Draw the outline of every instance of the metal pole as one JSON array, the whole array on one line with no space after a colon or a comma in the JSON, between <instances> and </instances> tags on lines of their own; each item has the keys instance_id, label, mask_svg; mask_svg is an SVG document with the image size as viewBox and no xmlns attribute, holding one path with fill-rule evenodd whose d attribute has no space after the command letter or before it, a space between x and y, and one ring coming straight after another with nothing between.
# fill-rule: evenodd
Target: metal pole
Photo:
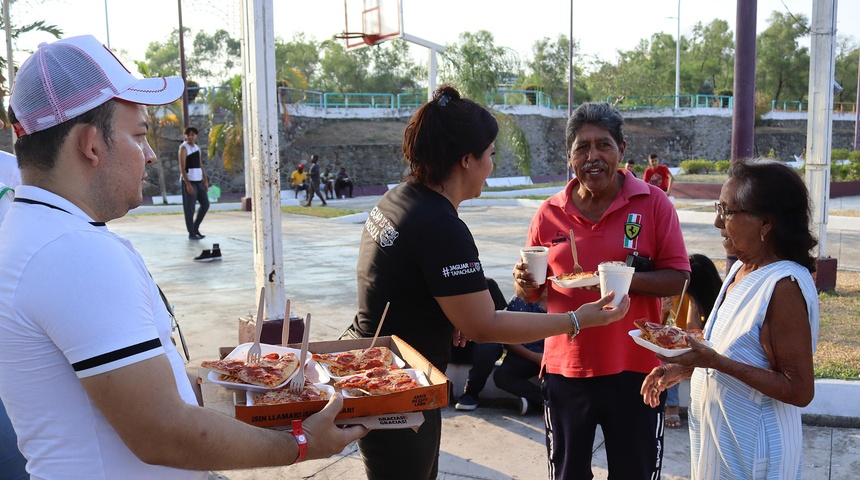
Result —
<instances>
[{"instance_id":1,"label":"metal pole","mask_svg":"<svg viewBox=\"0 0 860 480\"><path fill-rule=\"evenodd\" d=\"M860 143L860 61L858 61L857 89L855 93L855 127L854 150L856 151L860 150L860 147L858 147L858 143Z\"/></svg>"},{"instance_id":2,"label":"metal pole","mask_svg":"<svg viewBox=\"0 0 860 480\"><path fill-rule=\"evenodd\" d=\"M827 203L829 199L832 119L834 86L834 71L836 16L836 0L813 0L811 27L809 90L809 106L807 136L807 153L805 161L805 178L812 204L811 228L818 238L817 255L819 259L827 257L826 246L828 211Z\"/></svg>"},{"instance_id":3,"label":"metal pole","mask_svg":"<svg viewBox=\"0 0 860 480\"><path fill-rule=\"evenodd\" d=\"M181 72L181 76L186 85L182 95L183 113L183 130L190 125L188 101L188 94L186 70L186 66L184 44L184 32L182 18L182 13L181 0L177 0L178 6L179 30L179 48Z\"/></svg>"},{"instance_id":4,"label":"metal pole","mask_svg":"<svg viewBox=\"0 0 860 480\"><path fill-rule=\"evenodd\" d=\"M573 65L574 49L573 26L573 21L574 17L573 10L573 0L571 0L569 30L570 30L569 41L569 77L568 100L568 119L572 116L574 100L574 74ZM573 177L573 171L568 162L567 173L567 181L570 182ZM566 158L567 156L568 152L566 152Z\"/></svg>"},{"instance_id":5,"label":"metal pole","mask_svg":"<svg viewBox=\"0 0 860 480\"><path fill-rule=\"evenodd\" d=\"M681 40L680 31L680 18L681 0L678 0L677 25L676 57L675 96L675 109L679 109L680 103L680 44Z\"/></svg>"},{"instance_id":6,"label":"metal pole","mask_svg":"<svg viewBox=\"0 0 860 480\"><path fill-rule=\"evenodd\" d=\"M106 27L106 34L107 46L109 50L111 47L110 41L109 26L108 11L107 4L107 0L104 0L105 19Z\"/></svg>"},{"instance_id":7,"label":"metal pole","mask_svg":"<svg viewBox=\"0 0 860 480\"><path fill-rule=\"evenodd\" d=\"M736 30L736 42L734 88L734 101L732 129L731 161L743 158L751 158L754 154L755 85L756 69L756 28L757 0L738 1L737 7Z\"/></svg>"},{"instance_id":8,"label":"metal pole","mask_svg":"<svg viewBox=\"0 0 860 480\"><path fill-rule=\"evenodd\" d=\"M15 72L14 68L12 43L10 19L10 6L11 0L3 0L3 17L6 40L8 77L9 87L7 91L7 96L10 95L14 81ZM10 129L12 137L13 146L16 140L16 136L13 129Z\"/></svg>"}]
</instances>

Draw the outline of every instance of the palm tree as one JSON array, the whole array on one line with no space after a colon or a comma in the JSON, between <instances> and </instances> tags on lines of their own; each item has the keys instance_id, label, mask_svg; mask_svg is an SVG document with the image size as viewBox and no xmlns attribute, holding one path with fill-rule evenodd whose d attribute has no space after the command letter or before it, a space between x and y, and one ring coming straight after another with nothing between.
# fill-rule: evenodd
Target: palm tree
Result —
<instances>
[{"instance_id":1,"label":"palm tree","mask_svg":"<svg viewBox=\"0 0 860 480\"><path fill-rule=\"evenodd\" d=\"M43 32L51 34L56 38L60 38L64 32L60 28L55 25L48 24L44 21L38 21L33 23L25 25L19 27L11 26L10 30L10 34L12 41L16 40L23 34L31 32ZM0 119L3 123L3 127L8 127L9 125L5 104L5 98L8 92L6 86L8 80L4 74L7 71L8 59L0 55ZM2 15L0 15L0 29L5 29L5 24ZM11 2L14 0L2 0Z\"/></svg>"},{"instance_id":2,"label":"palm tree","mask_svg":"<svg viewBox=\"0 0 860 480\"><path fill-rule=\"evenodd\" d=\"M182 115L182 101L181 99L167 105L155 106L146 106L149 122L149 127L147 130L147 139L157 156L161 149L161 132L164 127L171 126L180 126L180 119ZM165 176L163 162L159 161L155 164L158 175L163 204L168 204ZM139 72L145 77L151 77L150 72L147 64L142 61L135 61Z\"/></svg>"},{"instance_id":3,"label":"palm tree","mask_svg":"<svg viewBox=\"0 0 860 480\"><path fill-rule=\"evenodd\" d=\"M242 75L235 75L225 87L216 89L210 98L210 124L213 124L209 136L209 144L210 158L222 152L224 168L232 172L237 164L243 157L244 144L242 94ZM214 113L225 110L230 113L225 119L223 123L215 124L214 123Z\"/></svg>"}]
</instances>

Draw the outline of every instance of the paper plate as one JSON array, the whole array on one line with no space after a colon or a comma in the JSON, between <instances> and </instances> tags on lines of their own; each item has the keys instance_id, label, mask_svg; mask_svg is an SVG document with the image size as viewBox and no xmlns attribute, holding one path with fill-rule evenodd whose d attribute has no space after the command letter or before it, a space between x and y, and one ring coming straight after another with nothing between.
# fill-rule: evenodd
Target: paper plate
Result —
<instances>
[{"instance_id":1,"label":"paper plate","mask_svg":"<svg viewBox=\"0 0 860 480\"><path fill-rule=\"evenodd\" d=\"M595 286L599 285L599 276L595 274L594 276L565 280L561 280L554 276L548 277L554 284L562 288L578 288L590 286Z\"/></svg>"},{"instance_id":2,"label":"paper plate","mask_svg":"<svg viewBox=\"0 0 860 480\"><path fill-rule=\"evenodd\" d=\"M279 385L274 387L267 387L242 383L226 381L220 379L220 374L210 370L207 377L211 382L222 386L229 389L251 391L259 393L264 393L267 391L281 388L289 383L292 378L301 370L297 369L286 381ZM266 355L272 353L276 353L280 355L288 353L294 353L298 359L300 354L300 350L292 348L266 344L261 344L261 355ZM253 343L246 343L238 346L225 357L225 359L234 359L245 360L249 349Z\"/></svg>"},{"instance_id":3,"label":"paper plate","mask_svg":"<svg viewBox=\"0 0 860 480\"><path fill-rule=\"evenodd\" d=\"M628 333L635 342L641 346L656 353L658 353L666 357L674 357L682 355L691 351L691 348L673 349L668 349L660 347L641 337L643 331L636 329L628 332ZM702 343L710 347L714 347L712 343L706 340Z\"/></svg>"}]
</instances>

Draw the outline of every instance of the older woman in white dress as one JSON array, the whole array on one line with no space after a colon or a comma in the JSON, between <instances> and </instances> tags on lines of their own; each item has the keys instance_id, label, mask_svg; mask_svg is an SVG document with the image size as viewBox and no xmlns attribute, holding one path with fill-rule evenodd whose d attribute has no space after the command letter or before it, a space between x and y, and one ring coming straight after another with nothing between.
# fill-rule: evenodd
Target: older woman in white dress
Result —
<instances>
[{"instance_id":1,"label":"older woman in white dress","mask_svg":"<svg viewBox=\"0 0 860 480\"><path fill-rule=\"evenodd\" d=\"M644 402L655 406L659 401L659 392L691 376L690 436L692 479L799 479L801 475L802 435L800 409L810 403L814 395L813 355L818 335L818 296L811 274L815 267L810 251L818 243L809 230L809 197L803 181L793 169L778 162L755 160L734 162L715 208L717 213L715 225L721 231L726 252L739 258L728 274L705 328L705 335L714 348L687 338L693 351L677 357L660 359L671 363L654 369L642 385Z\"/></svg>"}]
</instances>

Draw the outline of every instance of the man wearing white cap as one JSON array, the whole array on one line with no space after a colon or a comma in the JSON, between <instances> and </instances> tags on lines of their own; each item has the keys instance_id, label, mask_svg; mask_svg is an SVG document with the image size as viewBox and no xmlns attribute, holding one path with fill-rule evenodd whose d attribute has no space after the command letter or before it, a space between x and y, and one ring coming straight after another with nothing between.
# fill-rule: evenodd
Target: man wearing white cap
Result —
<instances>
[{"instance_id":1,"label":"man wearing white cap","mask_svg":"<svg viewBox=\"0 0 860 480\"><path fill-rule=\"evenodd\" d=\"M0 393L16 431L31 476L38 478L135 479L205 479L209 470L285 465L307 458L322 458L337 453L367 431L363 427L337 428L333 421L343 402L337 395L322 412L307 419L294 432L274 431L254 427L198 406L180 356L171 343L171 321L166 307L138 252L127 241L111 233L104 223L120 217L141 203L147 165L157 160L146 139L147 118L144 106L175 102L185 88L180 77L137 79L93 36L80 36L42 45L19 69L10 99L10 118L18 138L15 147L24 180L0 231L0 386Z\"/></svg>"}]
</instances>

